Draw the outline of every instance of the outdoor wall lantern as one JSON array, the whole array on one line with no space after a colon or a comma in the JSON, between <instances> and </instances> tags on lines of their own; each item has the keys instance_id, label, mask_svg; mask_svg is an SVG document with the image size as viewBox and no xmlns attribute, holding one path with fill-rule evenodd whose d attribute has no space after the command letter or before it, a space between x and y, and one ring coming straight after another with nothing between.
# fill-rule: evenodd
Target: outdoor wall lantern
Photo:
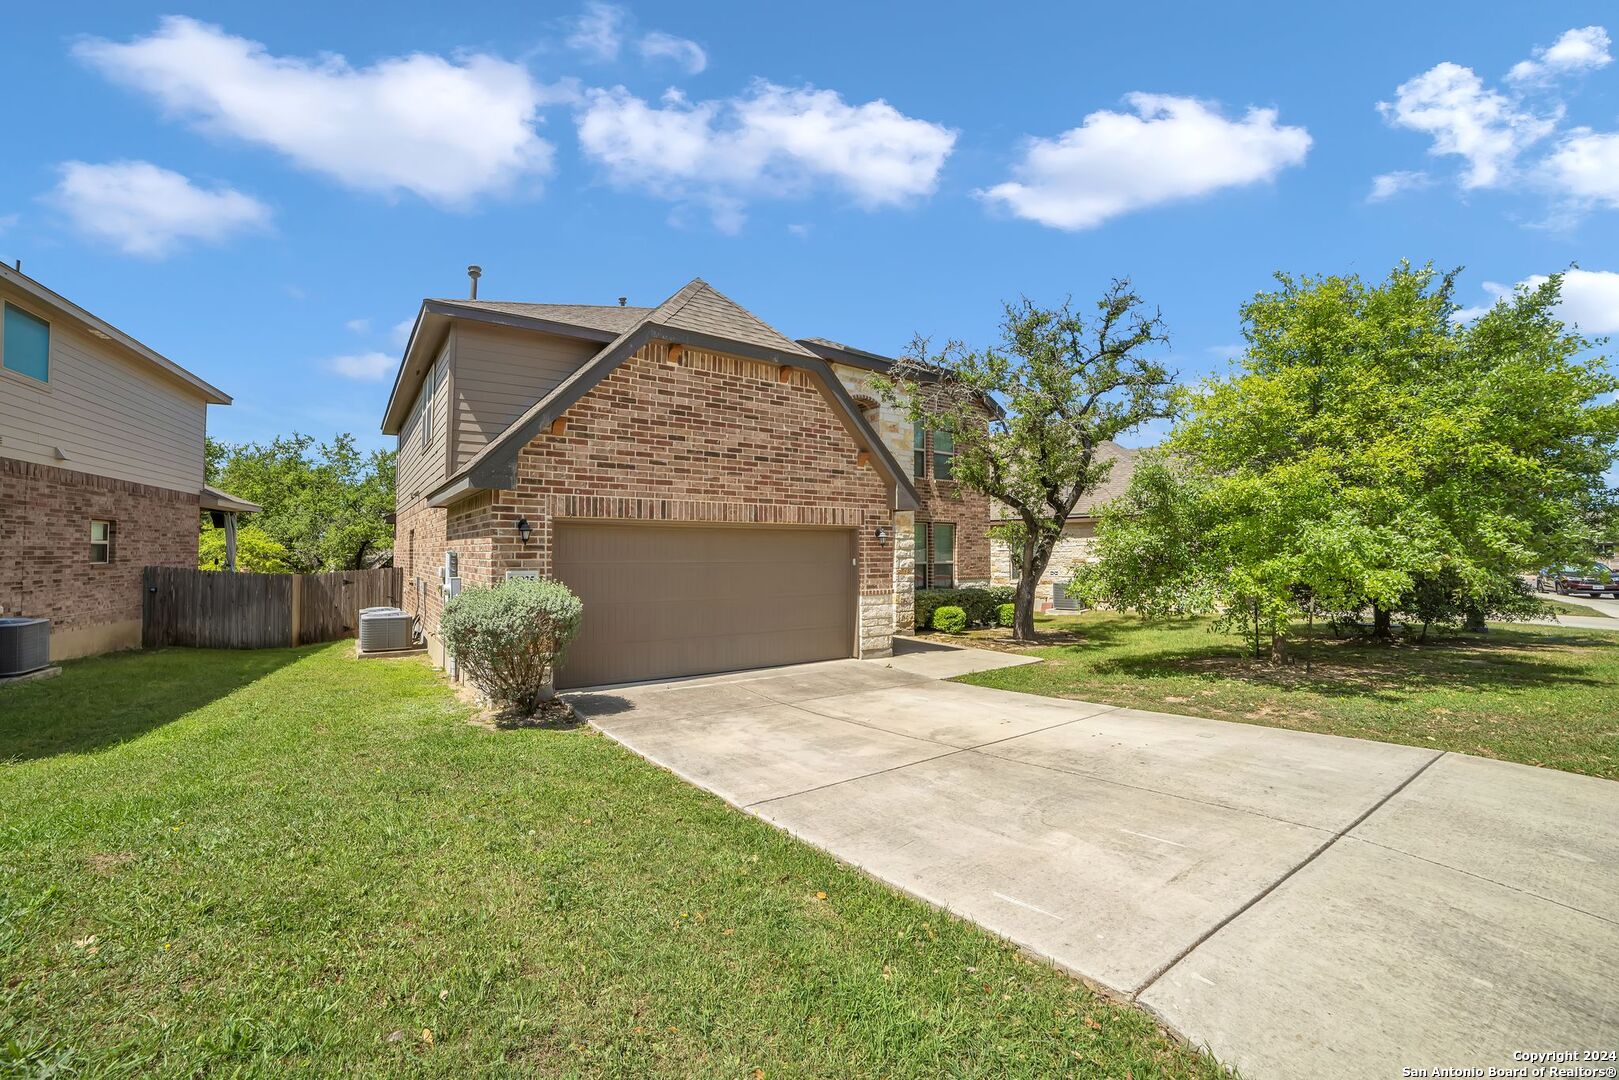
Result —
<instances>
[{"instance_id":1,"label":"outdoor wall lantern","mask_svg":"<svg viewBox=\"0 0 1619 1080\"><path fill-rule=\"evenodd\" d=\"M876 529L876 538L879 544L886 545L889 538L889 532L886 527L879 525Z\"/></svg>"},{"instance_id":2,"label":"outdoor wall lantern","mask_svg":"<svg viewBox=\"0 0 1619 1080\"><path fill-rule=\"evenodd\" d=\"M516 529L523 545L527 546L531 535L532 529L530 524L526 518L521 518L516 524Z\"/></svg>"}]
</instances>

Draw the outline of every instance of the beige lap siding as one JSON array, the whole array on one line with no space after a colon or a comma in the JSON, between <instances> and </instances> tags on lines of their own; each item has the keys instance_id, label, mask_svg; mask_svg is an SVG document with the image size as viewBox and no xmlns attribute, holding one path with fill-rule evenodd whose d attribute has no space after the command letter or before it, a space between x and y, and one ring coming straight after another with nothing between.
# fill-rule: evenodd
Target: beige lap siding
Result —
<instances>
[{"instance_id":1,"label":"beige lap siding","mask_svg":"<svg viewBox=\"0 0 1619 1080\"><path fill-rule=\"evenodd\" d=\"M0 458L0 613L52 619L52 659L62 659L140 645L143 598L142 569L148 565L196 567L199 520L198 495L7 458ZM90 563L89 535L92 519L114 522L111 563Z\"/></svg>"},{"instance_id":2,"label":"beige lap siding","mask_svg":"<svg viewBox=\"0 0 1619 1080\"><path fill-rule=\"evenodd\" d=\"M532 569L550 577L553 533L558 519L849 528L858 533L859 643L863 655L883 655L890 649L894 623L894 519L891 489L872 467L858 464L859 449L808 373L794 369L782 383L775 365L688 349L678 364L667 363L665 347L653 344L623 364L566 411L563 433L538 435L519 453L517 489L470 497L450 508L450 521L466 520L468 536L448 542L471 550L478 540L489 543L488 580L501 579L507 569ZM526 517L533 530L528 545L521 543L515 524ZM879 524L890 532L885 543L875 538Z\"/></svg>"}]
</instances>

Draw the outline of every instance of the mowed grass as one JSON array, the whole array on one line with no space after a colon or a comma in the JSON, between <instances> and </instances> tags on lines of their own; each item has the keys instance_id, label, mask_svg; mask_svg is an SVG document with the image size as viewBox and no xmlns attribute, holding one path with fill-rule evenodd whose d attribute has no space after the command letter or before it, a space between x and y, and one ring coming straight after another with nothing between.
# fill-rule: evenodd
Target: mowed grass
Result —
<instances>
[{"instance_id":1,"label":"mowed grass","mask_svg":"<svg viewBox=\"0 0 1619 1080\"><path fill-rule=\"evenodd\" d=\"M1030 693L1429 747L1619 779L1619 633L1543 626L1494 627L1485 635L1455 635L1419 644L1374 642L1359 637L1336 640L1319 625L1311 670L1306 673L1303 641L1291 643L1291 662L1282 666L1251 658L1252 641L1212 630L1208 620L1149 622L1127 614L1096 612L1039 620L1039 629L1063 641L1027 650L1046 662L967 676L962 681ZM979 638L1003 636L1005 632L977 631Z\"/></svg>"},{"instance_id":2,"label":"mowed grass","mask_svg":"<svg viewBox=\"0 0 1619 1080\"><path fill-rule=\"evenodd\" d=\"M422 661L354 662L344 644L246 653L172 650L71 662L59 678L0 692L0 1072L66 1075L306 1075L791 1077L1222 1076L1215 1063L1165 1037L1144 1012L1111 1003L981 931L899 895L655 768L588 729L496 731L479 726Z\"/></svg>"}]
</instances>

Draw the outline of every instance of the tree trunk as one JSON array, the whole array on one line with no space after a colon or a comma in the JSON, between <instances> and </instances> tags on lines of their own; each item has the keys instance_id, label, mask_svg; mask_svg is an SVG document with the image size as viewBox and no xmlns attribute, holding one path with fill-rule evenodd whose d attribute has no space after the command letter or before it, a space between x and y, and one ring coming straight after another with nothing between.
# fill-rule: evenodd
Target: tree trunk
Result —
<instances>
[{"instance_id":1,"label":"tree trunk","mask_svg":"<svg viewBox=\"0 0 1619 1080\"><path fill-rule=\"evenodd\" d=\"M1378 605L1373 604L1374 623L1373 630L1373 636L1379 639L1392 639L1392 618L1390 612Z\"/></svg>"},{"instance_id":2,"label":"tree trunk","mask_svg":"<svg viewBox=\"0 0 1619 1080\"><path fill-rule=\"evenodd\" d=\"M1486 622L1484 609L1476 605L1469 604L1465 609L1465 616L1464 629L1473 632L1486 632L1488 628Z\"/></svg>"},{"instance_id":3,"label":"tree trunk","mask_svg":"<svg viewBox=\"0 0 1619 1080\"><path fill-rule=\"evenodd\" d=\"M1270 658L1273 663L1280 665L1287 663L1286 635L1273 627L1270 640Z\"/></svg>"},{"instance_id":4,"label":"tree trunk","mask_svg":"<svg viewBox=\"0 0 1619 1080\"><path fill-rule=\"evenodd\" d=\"M1020 570L1020 577L1015 594L1015 612L1012 637L1015 642L1033 642L1037 640L1033 617L1036 586L1048 565L1061 529L1054 534L1047 536L1028 535L1025 539L1024 556Z\"/></svg>"},{"instance_id":5,"label":"tree trunk","mask_svg":"<svg viewBox=\"0 0 1619 1080\"><path fill-rule=\"evenodd\" d=\"M1314 643L1314 625L1315 601L1312 593L1307 614L1307 624L1305 669L1306 675L1311 672L1313 663Z\"/></svg>"}]
</instances>

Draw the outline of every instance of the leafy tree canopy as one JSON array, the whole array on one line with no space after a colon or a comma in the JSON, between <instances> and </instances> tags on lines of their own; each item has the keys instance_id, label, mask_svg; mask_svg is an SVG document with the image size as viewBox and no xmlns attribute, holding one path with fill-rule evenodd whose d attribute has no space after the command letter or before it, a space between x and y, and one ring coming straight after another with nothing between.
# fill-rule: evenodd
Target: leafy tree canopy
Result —
<instances>
[{"instance_id":1,"label":"leafy tree canopy","mask_svg":"<svg viewBox=\"0 0 1619 1080\"><path fill-rule=\"evenodd\" d=\"M1556 318L1561 277L1518 292L1469 323L1457 318L1452 275L1403 264L1379 284L1353 277L1278 277L1279 288L1257 295L1242 311L1247 349L1230 377L1210 380L1186 395L1180 421L1157 457L1139 468L1127 495L1102 518L1098 531L1100 561L1078 585L1097 599L1154 612L1216 610L1258 632L1262 623L1278 634L1300 612L1359 612L1369 606L1385 632L1393 612L1424 624L1527 611L1517 574L1547 564L1590 559L1609 503L1603 475L1614 465L1619 436L1618 382L1588 341Z\"/></svg>"},{"instance_id":2,"label":"leafy tree canopy","mask_svg":"<svg viewBox=\"0 0 1619 1080\"><path fill-rule=\"evenodd\" d=\"M1032 639L1034 590L1077 503L1106 480L1113 463L1097 454L1103 444L1149 420L1167 415L1171 375L1146 353L1167 341L1158 312L1148 310L1126 281L1113 281L1088 314L1070 307L1043 308L1026 299L1004 307L1001 347L972 350L955 341L936 354L919 338L881 386L886 397L903 405L912 421L954 438L953 480L1005 505L1020 528L1010 530L1019 567L1013 633L1020 640Z\"/></svg>"},{"instance_id":3,"label":"leafy tree canopy","mask_svg":"<svg viewBox=\"0 0 1619 1080\"><path fill-rule=\"evenodd\" d=\"M248 573L285 573L294 572L286 548L257 525L245 525L237 529L237 570ZM205 570L219 570L224 568L226 550L225 531L205 522L199 538L198 567Z\"/></svg>"},{"instance_id":4,"label":"leafy tree canopy","mask_svg":"<svg viewBox=\"0 0 1619 1080\"><path fill-rule=\"evenodd\" d=\"M296 433L262 443L228 444L209 439L207 450L207 482L264 507L264 513L253 515L250 524L285 549L281 558L294 572L306 573L374 567L391 564L394 527L385 519L394 509L394 451L360 452L351 434L339 434L329 443L316 444L312 437Z\"/></svg>"}]
</instances>

